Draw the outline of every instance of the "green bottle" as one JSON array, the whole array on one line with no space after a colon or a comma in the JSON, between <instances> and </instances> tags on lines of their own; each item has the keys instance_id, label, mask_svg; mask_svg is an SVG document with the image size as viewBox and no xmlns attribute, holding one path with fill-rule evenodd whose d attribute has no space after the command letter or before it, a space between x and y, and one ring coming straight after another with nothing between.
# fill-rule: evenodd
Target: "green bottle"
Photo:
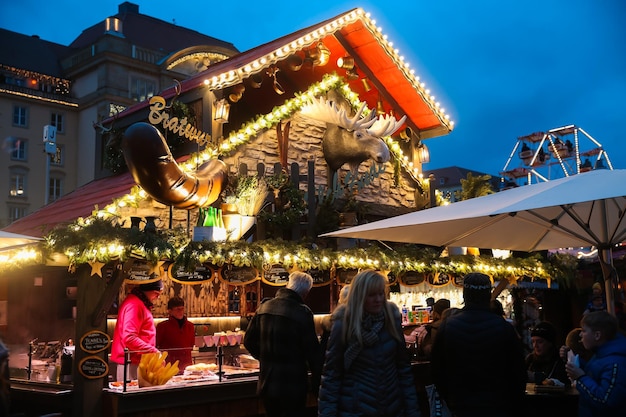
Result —
<instances>
[{"instance_id":1,"label":"green bottle","mask_svg":"<svg viewBox=\"0 0 626 417\"><path fill-rule=\"evenodd\" d=\"M207 227L211 227L215 226L214 217L214 211L213 213L214 208L210 206L209 207L205 209L204 223L203 226Z\"/></svg>"}]
</instances>

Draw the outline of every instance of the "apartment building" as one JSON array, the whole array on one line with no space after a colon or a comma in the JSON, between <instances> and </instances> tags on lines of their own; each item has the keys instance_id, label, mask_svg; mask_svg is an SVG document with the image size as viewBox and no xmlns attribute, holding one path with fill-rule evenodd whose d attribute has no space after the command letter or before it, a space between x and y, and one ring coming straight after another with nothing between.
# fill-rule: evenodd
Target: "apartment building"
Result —
<instances>
[{"instance_id":1,"label":"apartment building","mask_svg":"<svg viewBox=\"0 0 626 417\"><path fill-rule=\"evenodd\" d=\"M35 35L17 33L0 28L0 36L3 40L0 50L0 138L2 145L0 156L0 228L91 181L112 174L103 164L107 137L99 122L115 115L133 104L143 101L165 89L206 69L211 65L240 53L232 44L140 13L138 5L125 1L117 7L119 12L83 30L71 44L66 46L44 40ZM44 128L48 134L56 130L53 142L49 136L44 139Z\"/></svg>"}]
</instances>

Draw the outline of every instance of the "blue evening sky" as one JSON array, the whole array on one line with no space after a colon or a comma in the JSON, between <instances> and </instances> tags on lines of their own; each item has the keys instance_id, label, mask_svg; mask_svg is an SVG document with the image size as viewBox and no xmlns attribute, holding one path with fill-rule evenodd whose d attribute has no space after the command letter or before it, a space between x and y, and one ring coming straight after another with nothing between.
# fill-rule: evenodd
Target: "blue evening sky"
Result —
<instances>
[{"instance_id":1,"label":"blue evening sky","mask_svg":"<svg viewBox=\"0 0 626 417\"><path fill-rule=\"evenodd\" d=\"M615 168L626 169L626 146L624 142L626 117L626 3L622 0L526 0L522 1L492 0L435 0L367 1L319 0L304 2L279 0L267 1L137 1L140 13L171 22L232 43L243 51L360 6L372 16L457 124L451 135L426 140L431 152L431 162L424 168L433 169L455 165L496 175L502 170L519 136L571 124L581 127L604 146ZM0 27L65 45L69 45L84 29L116 13L121 0L78 1L74 0L24 0L5 2L0 7ZM583 151L594 146L583 137L580 144ZM516 156L508 168L520 166Z\"/></svg>"}]
</instances>

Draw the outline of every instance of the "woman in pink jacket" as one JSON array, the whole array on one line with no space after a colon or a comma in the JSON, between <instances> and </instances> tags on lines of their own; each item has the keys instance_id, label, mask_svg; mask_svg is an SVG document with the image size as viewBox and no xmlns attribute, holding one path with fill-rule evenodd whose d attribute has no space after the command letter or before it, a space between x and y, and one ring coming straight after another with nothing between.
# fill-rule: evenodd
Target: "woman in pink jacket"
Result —
<instances>
[{"instance_id":1,"label":"woman in pink jacket","mask_svg":"<svg viewBox=\"0 0 626 417\"><path fill-rule=\"evenodd\" d=\"M163 281L159 280L154 282L140 285L132 290L124 300L119 309L111 349L111 361L116 364L116 381L124 381L124 372L125 348L130 351L130 363L128 369L127 380L137 379L138 367L142 353L157 352L156 346L156 332L151 310L153 303L159 296L163 288Z\"/></svg>"}]
</instances>

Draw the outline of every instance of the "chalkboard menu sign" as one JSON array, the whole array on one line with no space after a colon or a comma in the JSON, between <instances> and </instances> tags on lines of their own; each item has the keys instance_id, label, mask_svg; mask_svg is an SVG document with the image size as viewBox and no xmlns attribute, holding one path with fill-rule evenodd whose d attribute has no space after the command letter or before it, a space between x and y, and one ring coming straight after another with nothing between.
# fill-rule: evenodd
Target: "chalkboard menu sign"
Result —
<instances>
[{"instance_id":1,"label":"chalkboard menu sign","mask_svg":"<svg viewBox=\"0 0 626 417\"><path fill-rule=\"evenodd\" d=\"M82 350L88 353L93 354L106 350L109 346L110 342L110 338L108 334L104 332L97 330L93 330L83 335L80 341L80 346Z\"/></svg>"},{"instance_id":2,"label":"chalkboard menu sign","mask_svg":"<svg viewBox=\"0 0 626 417\"><path fill-rule=\"evenodd\" d=\"M191 285L200 284L200 283L209 281L212 279L214 271L210 267L205 265L197 266L195 270L191 272L185 270L181 267L174 269L174 264L171 264L168 270L169 277L174 281L182 284Z\"/></svg>"},{"instance_id":3,"label":"chalkboard menu sign","mask_svg":"<svg viewBox=\"0 0 626 417\"><path fill-rule=\"evenodd\" d=\"M426 277L425 273L416 271L404 271L400 273L398 280L404 285L407 286L415 286L423 283Z\"/></svg>"},{"instance_id":4,"label":"chalkboard menu sign","mask_svg":"<svg viewBox=\"0 0 626 417\"><path fill-rule=\"evenodd\" d=\"M240 267L234 266L230 264L226 264L219 269L218 275L222 280L228 282L229 284L240 285L247 284L253 282L259 278L259 273L256 268L244 266Z\"/></svg>"},{"instance_id":5,"label":"chalkboard menu sign","mask_svg":"<svg viewBox=\"0 0 626 417\"><path fill-rule=\"evenodd\" d=\"M448 273L442 272L436 272L434 273L429 275L428 278L428 283L436 287L441 287L447 285L451 282L452 278Z\"/></svg>"},{"instance_id":6,"label":"chalkboard menu sign","mask_svg":"<svg viewBox=\"0 0 626 417\"><path fill-rule=\"evenodd\" d=\"M459 287L463 287L464 280L464 276L462 275L454 275L452 279L452 284L455 286Z\"/></svg>"},{"instance_id":7,"label":"chalkboard menu sign","mask_svg":"<svg viewBox=\"0 0 626 417\"><path fill-rule=\"evenodd\" d=\"M350 284L352 280L357 274L359 272L358 269L345 269L341 268L336 270L337 277L337 281L342 284Z\"/></svg>"},{"instance_id":8,"label":"chalkboard menu sign","mask_svg":"<svg viewBox=\"0 0 626 417\"><path fill-rule=\"evenodd\" d=\"M388 281L388 285L390 286L396 283L397 279L397 278L396 274L392 271L390 271L386 274Z\"/></svg>"},{"instance_id":9,"label":"chalkboard menu sign","mask_svg":"<svg viewBox=\"0 0 626 417\"><path fill-rule=\"evenodd\" d=\"M287 285L289 278L289 272L282 265L278 264L274 264L265 269L263 275L262 280L266 283L271 285L278 286Z\"/></svg>"},{"instance_id":10,"label":"chalkboard menu sign","mask_svg":"<svg viewBox=\"0 0 626 417\"><path fill-rule=\"evenodd\" d=\"M330 284L331 280L331 275L330 270L326 270L313 269L311 270L305 271L312 276L313 280L313 286L322 286Z\"/></svg>"},{"instance_id":11,"label":"chalkboard menu sign","mask_svg":"<svg viewBox=\"0 0 626 417\"><path fill-rule=\"evenodd\" d=\"M102 358L95 356L89 356L82 359L79 364L78 368L80 373L86 378L91 379L95 379L103 377L108 375L109 370L108 365Z\"/></svg>"},{"instance_id":12,"label":"chalkboard menu sign","mask_svg":"<svg viewBox=\"0 0 626 417\"><path fill-rule=\"evenodd\" d=\"M150 262L143 260L135 260L129 272L129 276L125 280L126 282L134 284L140 284L153 282L161 278L159 274L160 269Z\"/></svg>"}]
</instances>

